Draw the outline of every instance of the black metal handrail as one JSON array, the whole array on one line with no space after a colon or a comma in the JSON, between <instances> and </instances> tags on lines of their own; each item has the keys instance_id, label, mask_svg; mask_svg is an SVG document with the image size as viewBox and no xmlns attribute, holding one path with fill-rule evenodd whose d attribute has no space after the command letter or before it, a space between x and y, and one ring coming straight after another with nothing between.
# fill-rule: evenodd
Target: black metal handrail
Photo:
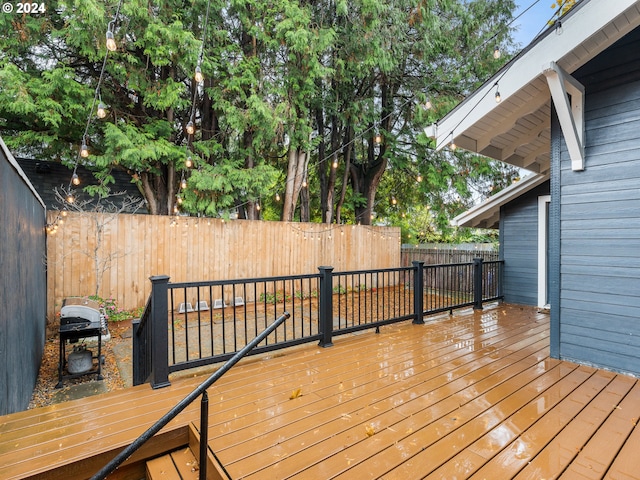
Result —
<instances>
[{"instance_id":1,"label":"black metal handrail","mask_svg":"<svg viewBox=\"0 0 640 480\"><path fill-rule=\"evenodd\" d=\"M202 394L206 404L206 390L269 335L291 315L287 311L262 332L244 347L240 350L220 368L189 394L141 435L130 445L124 449L93 476L90 480L100 480L104 479L141 447L196 399ZM204 466L204 477L206 477L206 458L202 458L202 452L200 462L200 474L203 479L203 464ZM208 429L206 419L201 418L201 429ZM201 415L206 417L206 409L203 409ZM206 450L201 447L201 452ZM203 433L201 430L201 442Z\"/></svg>"}]
</instances>

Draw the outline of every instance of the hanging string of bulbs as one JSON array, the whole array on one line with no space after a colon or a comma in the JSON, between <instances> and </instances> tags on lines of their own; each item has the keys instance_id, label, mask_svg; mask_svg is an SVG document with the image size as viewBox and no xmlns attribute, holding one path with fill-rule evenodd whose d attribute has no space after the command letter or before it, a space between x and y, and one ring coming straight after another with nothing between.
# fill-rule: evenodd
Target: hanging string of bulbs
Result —
<instances>
[{"instance_id":1,"label":"hanging string of bulbs","mask_svg":"<svg viewBox=\"0 0 640 480\"><path fill-rule=\"evenodd\" d=\"M449 144L449 149L454 152L457 147L454 141L454 132L478 106L489 93L489 88L476 102L471 108L456 125L449 135L450 139ZM549 19L533 38L537 37L551 25L555 25L557 34L560 35L562 32L562 24L560 20L553 22L554 18L561 14L563 10L562 2L558 2L558 6ZM497 104L501 103L502 97L499 91L499 83L506 75L514 64L515 56L507 64L505 69L497 79L494 84L495 89L494 94L494 99ZM517 20L541 0L536 0L511 21L509 25ZM493 57L498 60L501 56L500 48L496 46L493 53Z\"/></svg>"},{"instance_id":2,"label":"hanging string of bulbs","mask_svg":"<svg viewBox=\"0 0 640 480\"><path fill-rule=\"evenodd\" d=\"M67 193L66 200L70 204L75 202L75 196L73 193L73 187L79 186L81 182L77 172L80 160L88 158L90 154L88 146L88 134L89 128L93 120L94 110L96 111L96 116L101 119L106 117L107 113L107 106L102 102L101 93L101 86L104 78L109 52L113 52L118 48L114 36L114 31L117 21L123 0L119 0L114 17L108 24L107 30L105 35L106 39L106 50L99 76L90 110L87 119L82 139L82 143L77 155Z\"/></svg>"},{"instance_id":3,"label":"hanging string of bulbs","mask_svg":"<svg viewBox=\"0 0 640 480\"><path fill-rule=\"evenodd\" d=\"M82 143L77 155L68 191L67 201L72 204L75 200L72 188L80 184L80 179L77 173L77 169L81 160L89 157L88 131L94 116L94 109L98 118L105 118L107 114L107 107L103 102L101 96L101 87L104 76L109 52L117 51L117 44L115 38L115 32L123 0L119 0L115 13L107 28L105 36L106 40L106 50L103 62L90 111L82 138ZM193 97L188 120L184 127L188 140L187 144L188 153L184 163L187 170L193 168L194 163L192 155L193 147L192 141L196 131L196 102L200 84L205 80L202 70L207 29L210 11L210 0L208 0L202 34L202 39L194 72L194 79L196 83L193 87ZM373 141L375 146L380 146L385 140L379 131L377 122L361 132L348 142L312 164L311 166L318 166L330 160L332 169L338 169L338 153L374 131ZM510 26L541 0L536 0L507 24L501 27L475 50L469 53L468 60L465 64L475 60L475 53L485 48L488 43L494 42L498 35ZM500 103L499 82L510 68L510 64L495 84L495 101ZM180 188L182 192L188 187L184 169L181 176ZM420 106L427 110L432 109L432 103L428 95L426 99ZM174 214L179 212L178 205L182 204L182 194L177 193ZM502 54L497 44L493 51L493 58L497 60ZM402 103L399 108L403 108L409 103L415 101L415 96L409 98ZM307 187L307 170L305 170L302 184L303 188ZM453 130L451 136L450 148L453 152L456 147L453 141ZM241 207L256 200L248 200L236 206ZM393 113L389 113L379 121L385 122ZM419 183L423 179L419 173L416 178ZM548 24L558 12L554 12ZM260 203L258 201L255 208L259 208ZM545 24L538 34L546 28ZM476 109L477 103L472 109ZM294 178L287 181L295 181ZM278 202L279 193L276 198Z\"/></svg>"}]
</instances>

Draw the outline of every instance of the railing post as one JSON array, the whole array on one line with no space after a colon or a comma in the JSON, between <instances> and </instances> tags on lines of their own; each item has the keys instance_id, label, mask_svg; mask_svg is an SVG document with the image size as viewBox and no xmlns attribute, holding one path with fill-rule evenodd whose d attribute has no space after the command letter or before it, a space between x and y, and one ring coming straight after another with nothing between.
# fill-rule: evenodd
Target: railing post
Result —
<instances>
[{"instance_id":1,"label":"railing post","mask_svg":"<svg viewBox=\"0 0 640 480\"><path fill-rule=\"evenodd\" d=\"M332 275L333 267L327 266L318 267L320 272L319 299L319 326L321 337L319 344L322 347L328 347L332 346L333 317L333 288Z\"/></svg>"},{"instance_id":2,"label":"railing post","mask_svg":"<svg viewBox=\"0 0 640 480\"><path fill-rule=\"evenodd\" d=\"M483 295L483 258L473 258L473 276L474 286L473 290L474 294L474 303L473 310L483 310L483 301L482 303Z\"/></svg>"},{"instance_id":3,"label":"railing post","mask_svg":"<svg viewBox=\"0 0 640 480\"><path fill-rule=\"evenodd\" d=\"M160 275L149 277L152 284L151 315L149 319L151 322L151 343L150 347L152 360L150 380L151 387L154 389L165 387L170 385L168 378L168 284L170 277L166 275Z\"/></svg>"},{"instance_id":4,"label":"railing post","mask_svg":"<svg viewBox=\"0 0 640 480\"><path fill-rule=\"evenodd\" d=\"M412 264L415 269L413 287L413 297L414 317L413 324L424 324L424 272L424 261L412 261Z\"/></svg>"},{"instance_id":5,"label":"railing post","mask_svg":"<svg viewBox=\"0 0 640 480\"><path fill-rule=\"evenodd\" d=\"M208 411L209 401L207 392L205 390L202 395L201 402L200 436L199 463L199 480L207 480L207 463L208 441Z\"/></svg>"},{"instance_id":6,"label":"railing post","mask_svg":"<svg viewBox=\"0 0 640 480\"><path fill-rule=\"evenodd\" d=\"M132 337L133 341L132 350L132 376L133 374L132 382L134 386L139 385L145 382L144 375L144 367L143 369L146 353L144 349L144 341L141 340L138 335L138 330L140 323L140 318L132 320Z\"/></svg>"}]
</instances>

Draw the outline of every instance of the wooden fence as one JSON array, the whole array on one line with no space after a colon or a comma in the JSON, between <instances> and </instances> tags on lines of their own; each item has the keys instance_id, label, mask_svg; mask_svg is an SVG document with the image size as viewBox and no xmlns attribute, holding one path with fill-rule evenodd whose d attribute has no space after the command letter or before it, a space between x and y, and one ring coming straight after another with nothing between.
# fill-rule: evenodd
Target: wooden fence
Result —
<instances>
[{"instance_id":1,"label":"wooden fence","mask_svg":"<svg viewBox=\"0 0 640 480\"><path fill-rule=\"evenodd\" d=\"M247 221L125 214L114 215L69 212L55 234L49 234L47 241L48 321L53 322L65 297L97 294L102 297L115 299L119 307L128 310L144 305L150 292L149 276L164 274L169 275L172 282L236 279L315 273L321 265L333 266L336 271L398 267L400 263L400 229L393 227L346 226L306 223ZM49 211L48 222L54 224L59 212Z\"/></svg>"},{"instance_id":2,"label":"wooden fence","mask_svg":"<svg viewBox=\"0 0 640 480\"><path fill-rule=\"evenodd\" d=\"M410 266L413 261L423 261L426 265L441 264L466 263L473 262L473 258L483 258L484 261L495 261L499 260L499 252L496 250L489 250L485 248L475 248L472 246L465 246L460 248L456 248L446 245L438 247L417 245L417 246L402 245L401 250L402 266Z\"/></svg>"}]
</instances>

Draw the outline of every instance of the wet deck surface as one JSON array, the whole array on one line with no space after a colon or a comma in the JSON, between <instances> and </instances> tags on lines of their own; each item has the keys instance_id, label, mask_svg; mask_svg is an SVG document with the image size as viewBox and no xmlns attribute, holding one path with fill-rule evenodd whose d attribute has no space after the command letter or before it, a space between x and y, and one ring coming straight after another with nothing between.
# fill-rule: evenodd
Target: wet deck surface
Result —
<instances>
[{"instance_id":1,"label":"wet deck surface","mask_svg":"<svg viewBox=\"0 0 640 480\"><path fill-rule=\"evenodd\" d=\"M599 478L640 479L640 429L636 426L640 413L640 385L635 378L548 358L549 329L548 316L533 309L502 305L477 313L468 311L442 317L425 325L413 325L408 322L357 335L335 338L334 346L325 350L312 345L275 353L268 358L253 359L235 367L209 390L210 406L209 445L232 478L265 479L457 478L498 479ZM202 381L203 377L177 379L169 388L153 391L144 386L0 418L0 478L21 478L29 463L55 465L64 462L64 452L77 458L88 438L100 438L101 449L134 436ZM198 421L197 406L193 406L172 423L174 427Z\"/></svg>"}]
</instances>

